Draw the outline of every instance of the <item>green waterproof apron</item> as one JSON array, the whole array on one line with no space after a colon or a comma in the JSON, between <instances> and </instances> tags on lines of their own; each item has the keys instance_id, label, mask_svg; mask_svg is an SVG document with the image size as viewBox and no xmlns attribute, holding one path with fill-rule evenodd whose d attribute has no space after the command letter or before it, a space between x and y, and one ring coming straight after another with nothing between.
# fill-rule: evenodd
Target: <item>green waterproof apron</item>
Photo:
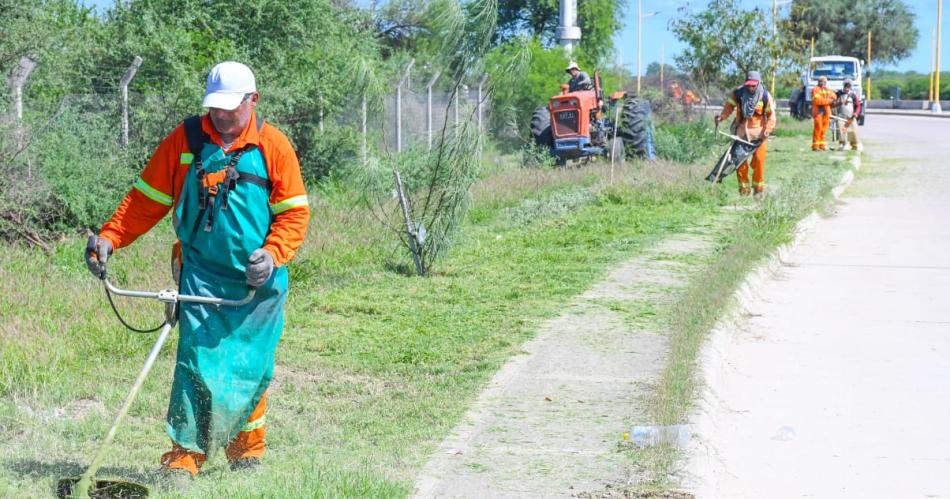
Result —
<instances>
[{"instance_id":1,"label":"green waterproof apron","mask_svg":"<svg viewBox=\"0 0 950 499\"><path fill-rule=\"evenodd\" d=\"M258 288L254 300L241 307L224 307L187 303L180 304L179 323L180 334L175 372L167 418L167 431L172 440L184 448L209 455L235 438L267 388L273 373L275 349L281 335L288 280L286 267L276 268L269 280ZM263 245L271 223L266 167L262 153L253 145L226 155L217 145L206 142L198 160L189 168L174 215L175 230L182 245L181 293L239 299L247 294L245 266L251 253ZM215 189L202 186L198 176L220 172L229 167L244 177L233 176Z\"/></svg>"}]
</instances>

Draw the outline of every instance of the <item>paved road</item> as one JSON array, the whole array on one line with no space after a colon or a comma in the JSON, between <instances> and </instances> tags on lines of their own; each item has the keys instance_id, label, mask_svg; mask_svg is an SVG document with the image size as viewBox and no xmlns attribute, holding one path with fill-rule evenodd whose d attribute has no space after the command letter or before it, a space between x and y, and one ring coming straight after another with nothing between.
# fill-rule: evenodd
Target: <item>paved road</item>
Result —
<instances>
[{"instance_id":1,"label":"paved road","mask_svg":"<svg viewBox=\"0 0 950 499\"><path fill-rule=\"evenodd\" d=\"M745 305L749 313L727 334L730 340L718 381L714 379L707 400L714 409L705 414L715 430L702 437L707 466L697 489L700 497L742 498L782 497L887 498L950 497L950 120L875 115L862 130L868 148L863 167L833 216L817 222L775 276L758 287L758 297Z\"/></svg>"}]
</instances>

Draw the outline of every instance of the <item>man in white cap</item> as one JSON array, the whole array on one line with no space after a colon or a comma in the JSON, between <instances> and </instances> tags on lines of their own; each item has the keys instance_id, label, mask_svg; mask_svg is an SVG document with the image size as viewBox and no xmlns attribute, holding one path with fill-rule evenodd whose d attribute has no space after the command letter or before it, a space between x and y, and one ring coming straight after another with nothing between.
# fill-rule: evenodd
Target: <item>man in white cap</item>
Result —
<instances>
[{"instance_id":1,"label":"man in white cap","mask_svg":"<svg viewBox=\"0 0 950 499\"><path fill-rule=\"evenodd\" d=\"M593 90L593 85L592 80L588 74L580 70L579 66L575 62L571 61L565 70L571 77L569 84L569 92L573 92L581 90Z\"/></svg>"},{"instance_id":2,"label":"man in white cap","mask_svg":"<svg viewBox=\"0 0 950 499\"><path fill-rule=\"evenodd\" d=\"M288 278L286 266L305 238L310 212L298 160L289 140L280 131L259 119L254 112L259 97L253 72L239 62L225 62L214 66L208 76L203 106L208 109L207 115L190 117L163 140L142 173L98 236L92 236L83 256L95 276L104 278L106 261L113 250L129 245L174 209L173 225L178 239L173 248L172 271L181 293L240 299L251 289L257 290L250 304L236 308L181 303L179 311L179 343L166 427L173 449L162 456L161 463L168 482L190 481L211 453L223 447L233 470L257 467L264 452L266 393L274 368L274 354L283 326L283 306L287 296Z\"/></svg>"}]
</instances>

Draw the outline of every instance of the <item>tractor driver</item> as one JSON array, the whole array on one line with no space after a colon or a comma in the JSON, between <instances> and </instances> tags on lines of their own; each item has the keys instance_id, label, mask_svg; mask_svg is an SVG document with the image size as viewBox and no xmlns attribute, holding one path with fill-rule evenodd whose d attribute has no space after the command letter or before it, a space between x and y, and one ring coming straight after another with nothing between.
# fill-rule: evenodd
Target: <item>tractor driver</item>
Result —
<instances>
[{"instance_id":1,"label":"tractor driver","mask_svg":"<svg viewBox=\"0 0 950 499\"><path fill-rule=\"evenodd\" d=\"M572 61L566 68L566 72L571 75L571 79L569 82L569 92L573 92L583 90L593 90L593 84L589 75L581 70L576 63Z\"/></svg>"}]
</instances>

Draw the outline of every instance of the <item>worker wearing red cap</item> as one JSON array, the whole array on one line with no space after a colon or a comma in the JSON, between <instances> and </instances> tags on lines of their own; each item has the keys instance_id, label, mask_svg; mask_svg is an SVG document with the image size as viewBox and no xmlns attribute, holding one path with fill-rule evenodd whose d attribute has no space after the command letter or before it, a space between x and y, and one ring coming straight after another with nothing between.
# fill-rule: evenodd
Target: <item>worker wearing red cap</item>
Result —
<instances>
[{"instance_id":1,"label":"worker wearing red cap","mask_svg":"<svg viewBox=\"0 0 950 499\"><path fill-rule=\"evenodd\" d=\"M777 123L771 96L760 83L761 77L759 71L750 71L744 84L731 92L720 114L715 117L716 124L728 118L735 109L737 114L732 126L733 133L742 139L750 142L763 140L750 159L744 162L736 171L739 183L740 195L749 195L754 191L757 198L763 197L765 189L765 163L767 155L767 139L773 131ZM750 164L753 171L751 190L748 172Z\"/></svg>"}]
</instances>

